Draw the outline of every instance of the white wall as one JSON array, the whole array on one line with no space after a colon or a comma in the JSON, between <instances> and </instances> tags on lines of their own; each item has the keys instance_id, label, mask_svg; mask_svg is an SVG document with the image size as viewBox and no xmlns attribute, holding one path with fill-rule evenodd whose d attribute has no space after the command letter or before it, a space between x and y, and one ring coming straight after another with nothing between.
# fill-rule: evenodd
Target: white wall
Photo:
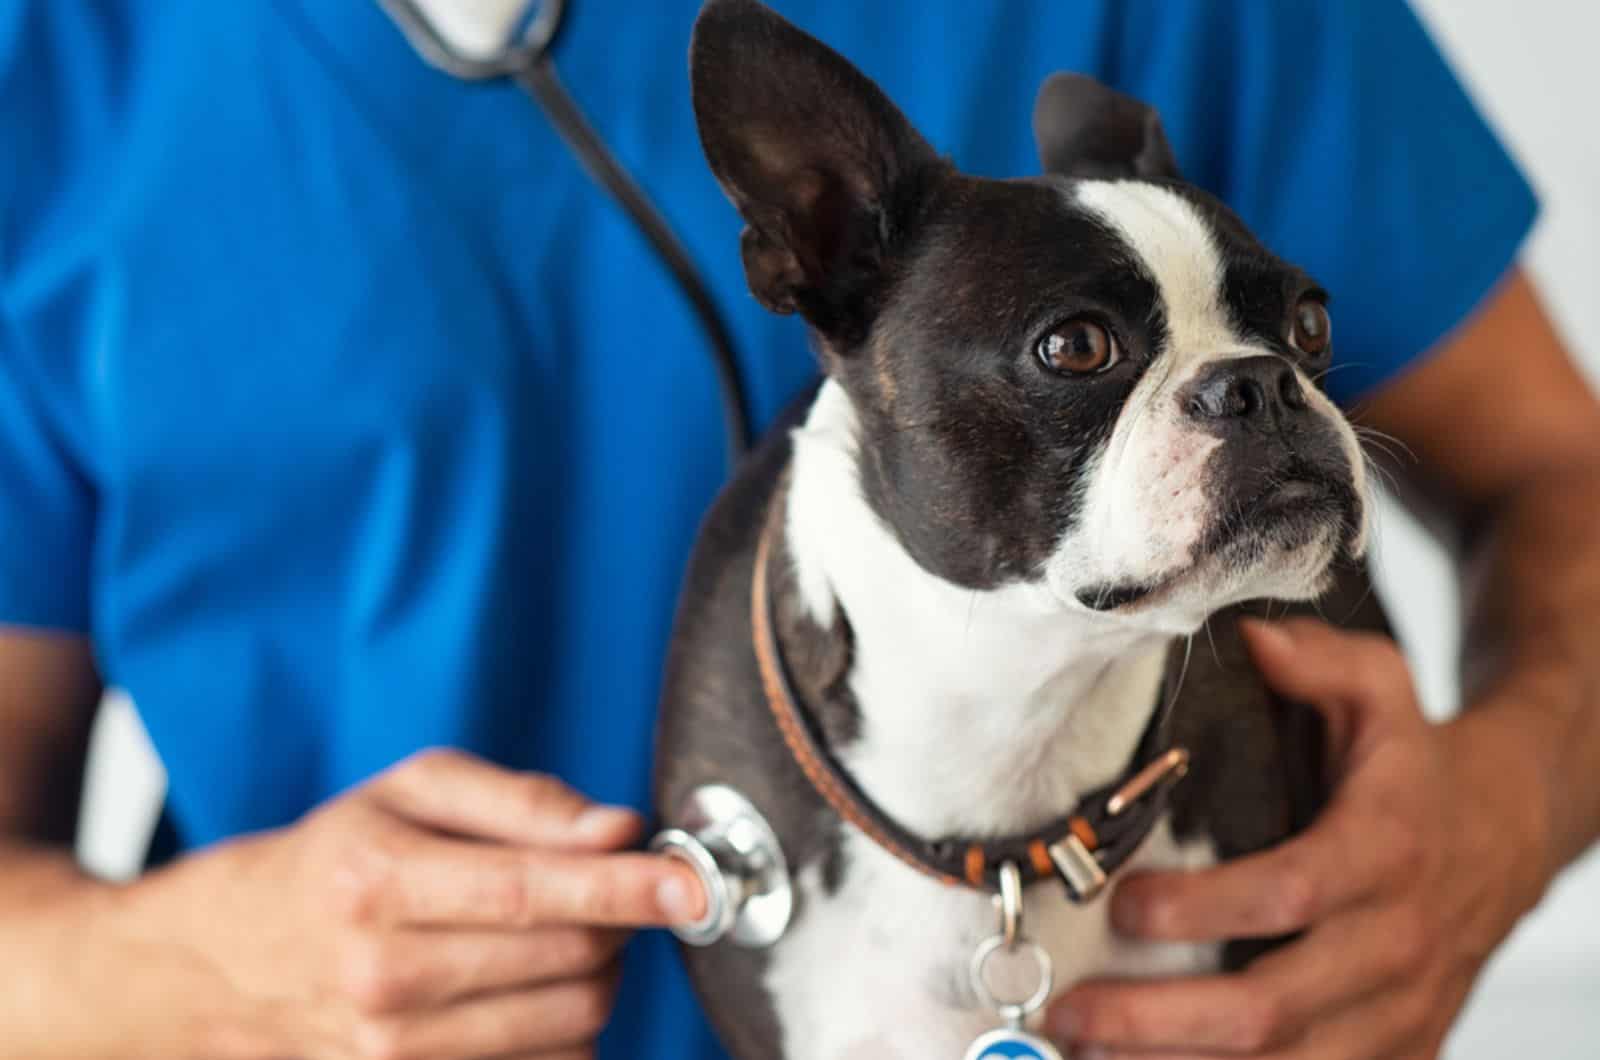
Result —
<instances>
[{"instance_id":1,"label":"white wall","mask_svg":"<svg viewBox=\"0 0 1600 1060\"><path fill-rule=\"evenodd\" d=\"M1544 217L1528 248L1528 261L1573 351L1582 359L1591 379L1600 380L1600 127L1593 110L1600 97L1600 64L1592 45L1600 35L1600 5L1552 0L1419 0L1418 7L1542 193ZM1599 852L1568 873L1491 964L1446 1054L1454 1060L1498 1060L1518 1054L1545 1060L1591 1060L1600 1054L1600 886ZM1442 716L1454 710L1455 602L1445 565L1392 504L1384 512L1378 564L1380 583L1414 662L1420 691L1431 714ZM87 863L111 876L132 873L148 827L148 808L160 795L161 777L125 704L115 704L103 721L103 750L92 776L83 852Z\"/></svg>"}]
</instances>

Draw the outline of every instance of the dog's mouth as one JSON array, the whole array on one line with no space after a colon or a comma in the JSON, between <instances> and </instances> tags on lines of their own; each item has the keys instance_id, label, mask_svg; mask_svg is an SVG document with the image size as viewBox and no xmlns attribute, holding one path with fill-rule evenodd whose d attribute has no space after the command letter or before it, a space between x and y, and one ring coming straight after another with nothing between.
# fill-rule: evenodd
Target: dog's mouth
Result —
<instances>
[{"instance_id":1,"label":"dog's mouth","mask_svg":"<svg viewBox=\"0 0 1600 1060\"><path fill-rule=\"evenodd\" d=\"M1220 503L1213 521L1193 551L1193 560L1151 580L1104 583L1082 587L1075 594L1081 605L1098 612L1118 611L1140 605L1153 606L1183 583L1221 564L1239 570L1259 564L1272 556L1305 548L1334 535L1338 544L1336 555L1348 555L1360 533L1360 502L1350 481L1302 463L1245 498Z\"/></svg>"},{"instance_id":2,"label":"dog's mouth","mask_svg":"<svg viewBox=\"0 0 1600 1060\"><path fill-rule=\"evenodd\" d=\"M1242 503L1223 505L1212 525L1196 549L1197 563L1243 549L1247 555L1235 557L1243 563L1263 557L1268 549L1287 551L1302 548L1334 530L1341 545L1348 545L1357 535L1360 507L1353 487L1347 479L1301 464L1288 474L1271 482Z\"/></svg>"}]
</instances>

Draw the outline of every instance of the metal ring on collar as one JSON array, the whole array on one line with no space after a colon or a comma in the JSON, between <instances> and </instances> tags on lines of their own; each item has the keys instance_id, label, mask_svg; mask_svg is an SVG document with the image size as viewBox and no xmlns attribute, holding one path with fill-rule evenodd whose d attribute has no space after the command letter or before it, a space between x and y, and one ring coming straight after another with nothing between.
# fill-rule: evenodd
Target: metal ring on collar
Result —
<instances>
[{"instance_id":1,"label":"metal ring on collar","mask_svg":"<svg viewBox=\"0 0 1600 1060\"><path fill-rule=\"evenodd\" d=\"M1003 935L995 935L984 940L974 952L969 969L971 984L981 1005L998 1013L1005 1022L1020 1026L1025 1019L1042 1007L1048 999L1053 986L1053 963L1047 951L1031 940L1023 939L1018 944L1008 945ZM1032 993L1020 1001L1003 1001L994 995L987 982L986 970L990 957L1003 948L1010 950L1019 949L1032 957L1038 970L1038 983Z\"/></svg>"},{"instance_id":2,"label":"metal ring on collar","mask_svg":"<svg viewBox=\"0 0 1600 1060\"><path fill-rule=\"evenodd\" d=\"M1022 915L1022 887L1019 867L1015 862L1007 861L999 869L1001 932L1006 948L1014 947L1021 935Z\"/></svg>"}]
</instances>

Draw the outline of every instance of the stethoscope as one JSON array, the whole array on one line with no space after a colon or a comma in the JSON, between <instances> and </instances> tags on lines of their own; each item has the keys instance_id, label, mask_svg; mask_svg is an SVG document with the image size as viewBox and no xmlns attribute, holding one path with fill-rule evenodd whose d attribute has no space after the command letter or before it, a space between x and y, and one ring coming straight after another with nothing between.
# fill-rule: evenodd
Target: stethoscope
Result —
<instances>
[{"instance_id":1,"label":"stethoscope","mask_svg":"<svg viewBox=\"0 0 1600 1060\"><path fill-rule=\"evenodd\" d=\"M738 463L750 445L750 410L741 371L730 332L693 261L660 212L606 146L560 82L550 52L565 21L569 0L530 0L503 46L488 52L472 52L432 19L417 0L379 0L419 53L433 66L458 78L472 81L511 80L522 86L538 104L590 177L625 211L671 274L691 305L706 337L718 380L730 468Z\"/></svg>"},{"instance_id":2,"label":"stethoscope","mask_svg":"<svg viewBox=\"0 0 1600 1060\"><path fill-rule=\"evenodd\" d=\"M664 218L604 144L560 82L550 52L562 26L569 0L531 0L501 47L471 51L431 18L417 0L379 0L423 58L446 73L469 81L513 80L532 96L592 179L616 201L646 238L688 299L706 336L718 379L730 469L750 448L750 418L747 396L731 336L700 274ZM699 876L708 900L706 913L698 922L673 928L680 939L694 946L726 939L743 947L768 947L784 935L794 903L787 865L778 839L760 812L739 792L725 785L707 785L691 792L675 816L681 827L663 830L650 842L651 849L683 861Z\"/></svg>"}]
</instances>

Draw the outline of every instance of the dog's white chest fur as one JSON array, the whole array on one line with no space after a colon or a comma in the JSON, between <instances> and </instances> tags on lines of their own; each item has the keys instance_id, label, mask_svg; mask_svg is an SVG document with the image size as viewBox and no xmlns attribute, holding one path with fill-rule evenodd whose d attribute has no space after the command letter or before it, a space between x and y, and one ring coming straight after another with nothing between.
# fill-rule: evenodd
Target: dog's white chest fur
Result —
<instances>
[{"instance_id":1,"label":"dog's white chest fur","mask_svg":"<svg viewBox=\"0 0 1600 1060\"><path fill-rule=\"evenodd\" d=\"M977 942L996 931L996 914L988 897L922 877L852 830L844 848L848 866L838 891L827 895L815 867L800 878L801 913L774 955L765 981L779 1016L785 1060L921 1060L932 1057L958 1058L978 1035L1001 1024L997 1016L978 1007L967 982L967 966ZM1087 906L1072 906L1058 886L1046 880L1029 888L1025 901L1024 932L1048 950L1054 963L1056 995L1085 977L1192 973L1216 967L1217 946L1136 943L1114 935L1105 897ZM1176 843L1164 823L1153 832L1133 864L1144 867L1199 867L1215 860L1207 842Z\"/></svg>"},{"instance_id":2,"label":"dog's white chest fur","mask_svg":"<svg viewBox=\"0 0 1600 1060\"><path fill-rule=\"evenodd\" d=\"M851 687L861 708L861 738L842 751L843 764L885 811L920 835L1016 833L1040 826L1125 769L1160 695L1168 642L1162 635L1063 607L1046 586L1021 584L977 593L934 578L908 556L862 498L855 466L855 416L842 390L829 382L797 436L786 529L802 603L824 625L843 607L857 636ZM846 825L841 879L830 894L817 864L800 871L798 916L772 955L765 984L777 1010L786 1060L955 1057L999 1020L977 1004L965 971L977 944L997 930L997 914L988 896L925 878ZM1048 880L1028 889L1024 932L1051 952L1057 994L1087 975L1195 972L1215 964L1216 947L1136 944L1113 934L1105 898L1083 907L1071 904L1060 887ZM1134 866L1193 867L1215 860L1208 843L1177 844L1164 822L1147 838Z\"/></svg>"}]
</instances>

